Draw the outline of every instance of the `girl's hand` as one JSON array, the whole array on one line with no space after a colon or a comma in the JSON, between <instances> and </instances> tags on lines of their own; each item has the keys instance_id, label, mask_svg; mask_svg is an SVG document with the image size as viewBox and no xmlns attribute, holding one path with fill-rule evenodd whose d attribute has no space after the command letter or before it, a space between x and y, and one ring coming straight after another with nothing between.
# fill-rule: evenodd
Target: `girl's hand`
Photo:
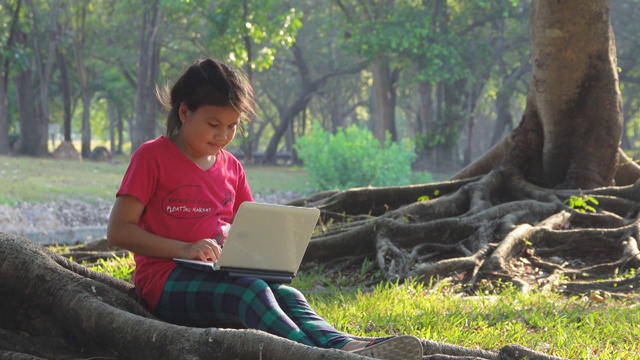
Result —
<instances>
[{"instance_id":1,"label":"girl's hand","mask_svg":"<svg viewBox=\"0 0 640 360\"><path fill-rule=\"evenodd\" d=\"M222 250L216 241L212 239L205 239L192 243L186 244L186 246L182 249L180 257L186 259L194 259L204 261L210 261L215 262L219 257Z\"/></svg>"}]
</instances>

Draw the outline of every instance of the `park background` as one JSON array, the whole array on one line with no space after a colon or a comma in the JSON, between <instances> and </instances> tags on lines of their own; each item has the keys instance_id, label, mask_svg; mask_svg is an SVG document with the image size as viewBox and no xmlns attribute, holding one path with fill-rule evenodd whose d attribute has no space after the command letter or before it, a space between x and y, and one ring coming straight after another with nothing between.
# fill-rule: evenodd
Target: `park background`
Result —
<instances>
[{"instance_id":1,"label":"park background","mask_svg":"<svg viewBox=\"0 0 640 360\"><path fill-rule=\"evenodd\" d=\"M6 142L0 132L0 150L4 154L48 157L65 140L72 140L81 157L90 160L97 146L105 146L112 156L110 164L121 166L140 142L163 133L163 115L154 100L155 85L174 79L193 59L211 56L231 61L245 70L258 91L259 113L232 150L251 164L277 164L295 157L294 144L318 122L330 134L352 125L371 131L382 144L387 132L394 144L409 138L417 151L413 170L451 174L481 154L517 124L524 107L529 77L528 1L379 1L375 2L319 1L229 1L73 2L3 1L2 69L6 115ZM359 325L344 328L352 332L405 331L424 337L462 345L494 348L514 342L556 355L570 357L633 358L639 331L634 306L624 302L601 302L590 298L560 299L548 294L523 298L513 293L506 298L482 297L477 301L463 301L461 314L441 306L454 297L446 288L426 289L410 284L399 299L381 289L374 300L384 296L403 306L375 308L369 303L354 307L354 313L372 313L377 319L361 319ZM617 38L619 72L625 122L622 146L633 156L637 139L638 101L637 1L613 1L611 19ZM4 159L3 177L21 183L23 166L33 160L43 179L54 172L44 170L49 161L14 157ZM109 173L99 164L82 164L99 177ZM409 328L400 327L407 315L424 321ZM49 176L42 193L49 197L55 178ZM442 294L426 306L421 295L429 293ZM349 304L348 298L329 299L326 304ZM358 316L352 313L333 321L347 323ZM452 320L436 328L441 318L425 318L426 313ZM471 330L478 330L478 337L470 336ZM340 313L335 307L324 312ZM12 205L17 199L2 199ZM64 171L73 167L62 162Z\"/></svg>"},{"instance_id":2,"label":"park background","mask_svg":"<svg viewBox=\"0 0 640 360\"><path fill-rule=\"evenodd\" d=\"M47 156L60 146L61 141L72 141L83 159L103 154L95 149L102 145L113 155L128 155L144 141L164 133L164 115L155 97L156 87L169 84L198 58L213 57L228 61L243 69L256 89L258 112L231 149L249 163L276 164L282 158L295 160L297 139L309 133L315 122L330 134L352 126L369 129L383 145L387 135L394 142L410 139L416 152L413 168L451 175L493 146L517 124L523 112L530 78L529 1L305 1L211 1L193 0L115 1L0 1L0 45L0 154ZM638 59L639 1L612 1L611 22L615 33L625 126L621 146L634 156L640 125L640 65Z\"/></svg>"}]
</instances>

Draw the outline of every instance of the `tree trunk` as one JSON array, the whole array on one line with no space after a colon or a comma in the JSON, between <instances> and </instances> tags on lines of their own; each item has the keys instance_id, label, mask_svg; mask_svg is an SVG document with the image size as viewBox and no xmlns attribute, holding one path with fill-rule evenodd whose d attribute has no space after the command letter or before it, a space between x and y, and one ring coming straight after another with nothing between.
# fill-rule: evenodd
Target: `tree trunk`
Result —
<instances>
[{"instance_id":1,"label":"tree trunk","mask_svg":"<svg viewBox=\"0 0 640 360\"><path fill-rule=\"evenodd\" d=\"M60 71L60 79L63 101L63 141L71 143L72 139L71 138L71 96L69 88L69 78L67 69L66 58L62 50L58 48L57 52L58 56L58 64Z\"/></svg>"},{"instance_id":2,"label":"tree trunk","mask_svg":"<svg viewBox=\"0 0 640 360\"><path fill-rule=\"evenodd\" d=\"M9 116L8 112L7 89L7 84L8 78L3 75L0 75L0 155L9 155L10 151L9 136ZM2 63L2 59L0 57L0 63Z\"/></svg>"},{"instance_id":3,"label":"tree trunk","mask_svg":"<svg viewBox=\"0 0 640 360\"><path fill-rule=\"evenodd\" d=\"M391 141L397 141L397 133L395 121L396 92L395 85L397 80L398 70L391 70L387 60L381 59L373 65L373 76L374 104L375 108L374 112L374 118L373 131L380 144L384 145L387 134L391 136Z\"/></svg>"},{"instance_id":4,"label":"tree trunk","mask_svg":"<svg viewBox=\"0 0 640 360\"><path fill-rule=\"evenodd\" d=\"M0 65L2 68L0 74L0 155L8 155L11 150L9 139L9 124L10 120L9 116L8 99L9 72L11 63L9 58L2 55L0 55ZM16 28L18 21L22 1L17 1L12 17L8 35L5 46L6 49L14 45L15 41Z\"/></svg>"},{"instance_id":5,"label":"tree trunk","mask_svg":"<svg viewBox=\"0 0 640 360\"><path fill-rule=\"evenodd\" d=\"M142 143L155 137L157 102L155 98L155 84L158 71L159 56L158 38L160 13L158 0L152 2L146 3L143 12L142 30L140 32L140 50L138 68L136 114L132 124L131 131L132 152L136 150Z\"/></svg>"},{"instance_id":6,"label":"tree trunk","mask_svg":"<svg viewBox=\"0 0 640 360\"><path fill-rule=\"evenodd\" d=\"M35 61L35 67L38 77L38 87L39 101L35 102L37 109L35 113L36 117L33 121L34 127L29 130L33 132L33 137L29 137L31 141L24 141L22 153L39 156L43 156L48 154L48 129L50 112L49 109L49 84L53 70L53 66L56 55L57 37L58 39L57 28L59 5L59 0L52 1L50 10L49 21L49 27L46 53L42 51L37 36L38 30L38 25L36 22L36 8L32 0L27 0L27 4L31 10L32 14L32 26L35 30L31 38L33 46ZM29 149L24 148L26 143L34 147Z\"/></svg>"},{"instance_id":7,"label":"tree trunk","mask_svg":"<svg viewBox=\"0 0 640 360\"><path fill-rule=\"evenodd\" d=\"M241 145L241 148L247 163L254 163L254 151L257 144L255 143L257 138L255 133L254 124L255 116L250 114L251 117L246 125L246 136L243 137L243 141ZM249 83L253 85L253 62L254 58L253 51L253 43L250 35L246 33L243 38L247 55L247 62L245 68L246 75ZM250 22L249 17L249 0L243 0L243 7L242 18L244 23Z\"/></svg>"},{"instance_id":8,"label":"tree trunk","mask_svg":"<svg viewBox=\"0 0 640 360\"><path fill-rule=\"evenodd\" d=\"M584 6L587 2L568 1L555 3L547 1L532 2L531 23L533 73L527 105L522 123L512 136L512 141L519 150L513 149L512 153L524 150L533 156L510 155L509 160L520 168L532 163L526 171L527 177L548 187L558 187L588 189L612 185L616 171L617 157L623 123L618 82L614 37L609 21L609 1L590 0L588 6Z\"/></svg>"},{"instance_id":9,"label":"tree trunk","mask_svg":"<svg viewBox=\"0 0 640 360\"><path fill-rule=\"evenodd\" d=\"M85 56L84 51L85 37L86 33L85 28L85 23L87 7L87 1L83 1L81 7L77 10L80 11L79 18L80 20L79 29L75 29L76 31L77 37L74 42L74 49L76 60L76 64L80 82L80 92L83 105L81 135L81 152L82 158L89 158L91 154L91 133L90 110L90 94L89 90L87 69L84 60Z\"/></svg>"},{"instance_id":10,"label":"tree trunk","mask_svg":"<svg viewBox=\"0 0 640 360\"><path fill-rule=\"evenodd\" d=\"M47 140L46 135L42 134L38 121L38 106L33 105L39 103L34 89L32 69L26 69L12 78L13 80L17 95L19 119L20 138L18 141L16 152L23 155L38 156L40 145L44 136L45 144ZM23 31L16 32L16 42L26 47L27 36Z\"/></svg>"}]
</instances>

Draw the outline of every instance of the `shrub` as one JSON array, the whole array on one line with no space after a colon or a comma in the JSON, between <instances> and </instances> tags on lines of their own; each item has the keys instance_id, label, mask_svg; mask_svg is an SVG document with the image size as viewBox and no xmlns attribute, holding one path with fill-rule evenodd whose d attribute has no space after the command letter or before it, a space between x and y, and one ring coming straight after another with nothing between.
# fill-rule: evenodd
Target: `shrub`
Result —
<instances>
[{"instance_id":1,"label":"shrub","mask_svg":"<svg viewBox=\"0 0 640 360\"><path fill-rule=\"evenodd\" d=\"M388 135L383 147L379 147L379 142L369 130L361 129L354 125L347 128L340 128L335 135L326 132L319 123L314 123L310 133L297 141L296 148L299 158L304 162L304 167L317 190L340 189L367 186L381 186L406 185L411 183L411 165L416 157L414 145L410 139L404 139L399 143L393 143Z\"/></svg>"}]
</instances>

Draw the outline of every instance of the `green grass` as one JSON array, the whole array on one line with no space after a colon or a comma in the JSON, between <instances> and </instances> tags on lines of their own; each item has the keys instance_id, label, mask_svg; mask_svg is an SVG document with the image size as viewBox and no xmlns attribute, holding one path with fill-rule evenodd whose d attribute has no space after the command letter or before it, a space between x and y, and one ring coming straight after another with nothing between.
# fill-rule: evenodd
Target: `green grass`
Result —
<instances>
[{"instance_id":1,"label":"green grass","mask_svg":"<svg viewBox=\"0 0 640 360\"><path fill-rule=\"evenodd\" d=\"M83 162L42 158L15 157L0 156L0 186L3 190L0 194L0 204L12 205L18 202L43 202L67 199L76 199L94 203L101 200L112 200L119 185L126 168L126 162L113 163L82 161Z\"/></svg>"},{"instance_id":2,"label":"green grass","mask_svg":"<svg viewBox=\"0 0 640 360\"><path fill-rule=\"evenodd\" d=\"M245 166L245 170L252 193L257 194L266 195L281 191L293 192L302 195L312 194L313 190L310 186L307 173L299 167L273 166Z\"/></svg>"},{"instance_id":3,"label":"green grass","mask_svg":"<svg viewBox=\"0 0 640 360\"><path fill-rule=\"evenodd\" d=\"M356 335L371 336L382 336L388 334L412 334L422 338L474 348L497 349L509 344L518 344L552 355L573 359L629 359L638 358L640 351L640 312L635 301L611 301L603 303L596 303L584 297L567 298L559 294L548 292L523 294L507 287L499 296L461 297L434 289L428 289L418 282L411 282L400 286L388 283L379 285L370 293L359 292L326 294L319 296L311 295L307 296L313 307L332 324L336 324L340 330Z\"/></svg>"},{"instance_id":4,"label":"green grass","mask_svg":"<svg viewBox=\"0 0 640 360\"><path fill-rule=\"evenodd\" d=\"M11 205L20 202L43 202L70 199L82 200L92 203L99 201L112 201L119 186L128 164L127 158L122 158L112 162L74 161L45 158L15 157L0 156L0 194L0 204ZM246 171L248 180L254 194L268 195L277 191L290 191L302 195L314 192L309 188L307 175L302 169L293 167L281 167L247 166Z\"/></svg>"}]
</instances>

